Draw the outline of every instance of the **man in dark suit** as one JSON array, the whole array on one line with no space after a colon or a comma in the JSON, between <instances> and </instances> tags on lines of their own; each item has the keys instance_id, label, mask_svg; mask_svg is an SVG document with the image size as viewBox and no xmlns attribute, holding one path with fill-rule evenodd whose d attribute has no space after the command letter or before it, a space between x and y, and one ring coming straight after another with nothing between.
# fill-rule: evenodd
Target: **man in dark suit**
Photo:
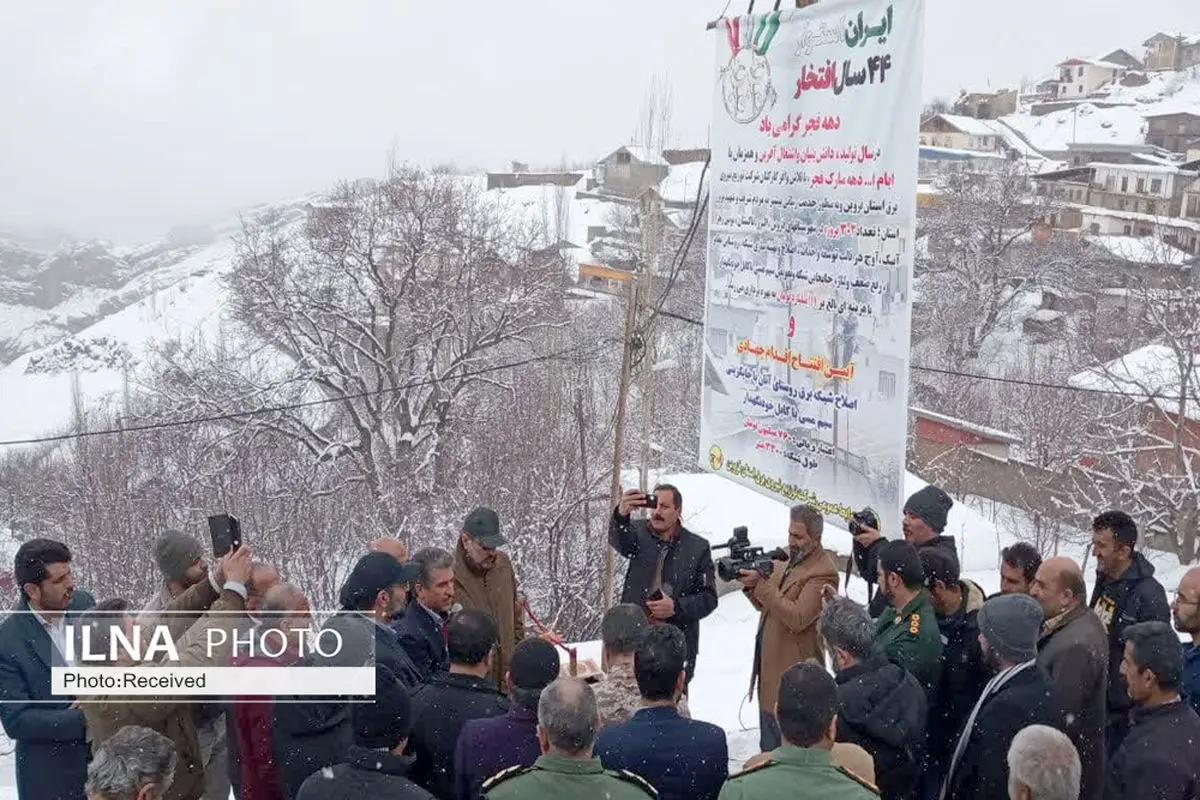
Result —
<instances>
[{"instance_id":1,"label":"man in dark suit","mask_svg":"<svg viewBox=\"0 0 1200 800\"><path fill-rule=\"evenodd\" d=\"M15 557L14 578L22 596L20 607L0 624L0 722L8 736L16 742L16 780L20 800L83 800L88 758L85 720L73 697L51 694L51 666L69 666L65 659L65 624L74 589L70 551L64 544L46 539L33 539L21 545Z\"/></svg>"},{"instance_id":2,"label":"man in dark suit","mask_svg":"<svg viewBox=\"0 0 1200 800\"><path fill-rule=\"evenodd\" d=\"M394 624L400 646L406 651L424 680L428 680L433 674L448 671L449 661L446 640L446 625L454 600L454 555L439 548L425 548L414 553L408 564L420 570L413 585L413 602L409 603L405 612Z\"/></svg>"},{"instance_id":3,"label":"man in dark suit","mask_svg":"<svg viewBox=\"0 0 1200 800\"><path fill-rule=\"evenodd\" d=\"M656 789L663 800L716 800L728 775L728 754L725 732L714 724L682 718L675 707L686 683L684 671L686 649L683 634L672 626L655 626L636 648L634 669L643 704L628 723L604 728L598 738L594 752L607 770L627 770L644 778Z\"/></svg>"},{"instance_id":4,"label":"man in dark suit","mask_svg":"<svg viewBox=\"0 0 1200 800\"><path fill-rule=\"evenodd\" d=\"M620 602L634 604L644 608L653 623L666 623L682 630L687 644L686 679L689 683L694 675L698 650L699 622L716 608L718 600L715 584L714 567L708 541L684 528L681 523L682 494L672 485L658 485L649 496L635 489L624 493L610 523L609 544L630 561ZM649 521L631 520L631 512L641 508L652 508Z\"/></svg>"}]
</instances>

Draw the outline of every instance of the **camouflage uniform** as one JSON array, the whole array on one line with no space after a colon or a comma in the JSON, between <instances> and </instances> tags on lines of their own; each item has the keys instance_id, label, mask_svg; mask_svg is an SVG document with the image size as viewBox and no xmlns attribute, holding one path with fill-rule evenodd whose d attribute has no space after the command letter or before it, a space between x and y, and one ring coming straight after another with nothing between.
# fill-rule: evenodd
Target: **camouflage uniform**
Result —
<instances>
[{"instance_id":1,"label":"camouflage uniform","mask_svg":"<svg viewBox=\"0 0 1200 800\"><path fill-rule=\"evenodd\" d=\"M632 663L610 666L608 673L602 673L592 686L603 725L607 726L627 723L641 706L642 701ZM691 718L685 697L681 697L676 707L682 717Z\"/></svg>"}]
</instances>

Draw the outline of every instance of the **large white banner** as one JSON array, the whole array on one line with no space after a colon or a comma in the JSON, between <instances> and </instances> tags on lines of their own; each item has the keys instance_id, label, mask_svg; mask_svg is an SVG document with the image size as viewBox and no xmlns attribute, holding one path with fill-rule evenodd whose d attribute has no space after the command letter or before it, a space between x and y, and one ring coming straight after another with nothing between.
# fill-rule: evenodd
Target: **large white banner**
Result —
<instances>
[{"instance_id":1,"label":"large white banner","mask_svg":"<svg viewBox=\"0 0 1200 800\"><path fill-rule=\"evenodd\" d=\"M716 30L719 66L712 131L705 368L700 458L703 466L787 503L815 505L828 515L846 516L868 505L877 511L886 530L898 533L905 466L910 316L925 0L837 2L722 21Z\"/></svg>"}]
</instances>

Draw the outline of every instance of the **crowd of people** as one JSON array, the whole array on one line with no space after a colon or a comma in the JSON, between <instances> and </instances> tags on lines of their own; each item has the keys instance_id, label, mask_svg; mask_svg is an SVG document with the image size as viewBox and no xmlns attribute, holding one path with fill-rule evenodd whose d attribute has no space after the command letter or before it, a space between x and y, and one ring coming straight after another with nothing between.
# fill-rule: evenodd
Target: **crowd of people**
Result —
<instances>
[{"instance_id":1,"label":"crowd of people","mask_svg":"<svg viewBox=\"0 0 1200 800\"><path fill-rule=\"evenodd\" d=\"M118 597L96 602L75 584L67 546L41 538L22 543L13 566L19 604L0 624L0 722L15 744L17 792L22 800L313 800L362 797L460 800L557 797L752 800L775 798L886 798L890 800L1189 800L1200 797L1200 567L1185 574L1171 604L1141 551L1135 522L1123 512L1103 512L1092 525L1097 575L1090 601L1080 565L1019 543L1002 551L1001 592L991 597L961 574L956 541L944 533L953 499L932 485L907 499L902 538L889 540L863 523L855 526L853 562L869 586L866 606L841 594L834 555L822 546L824 516L809 505L791 509L786 555L745 565L731 582L717 580L708 542L682 525L683 495L673 486L624 493L610 520L609 544L629 562L620 602L603 615L601 664L576 663L552 631L524 629L527 611L495 512L481 507L466 517L452 549L425 548L410 555L397 539L377 539L355 563L339 592L340 611L319 623L343 644L333 655L288 648L233 654L230 644L280 630L306 631L312 622L308 595L242 546L210 562L197 538L172 531L155 541L153 555L163 589L145 604ZM109 653L108 636L164 625L177 646L178 666L374 666L375 692L368 696L187 698L73 697L51 692L50 668L75 665L67 631L87 627L94 652ZM730 591L741 591L759 613L750 690L759 706L759 754L731 770L726 733L691 716L687 699L701 645L700 623ZM113 647L116 665L156 666L133 658Z\"/></svg>"}]
</instances>

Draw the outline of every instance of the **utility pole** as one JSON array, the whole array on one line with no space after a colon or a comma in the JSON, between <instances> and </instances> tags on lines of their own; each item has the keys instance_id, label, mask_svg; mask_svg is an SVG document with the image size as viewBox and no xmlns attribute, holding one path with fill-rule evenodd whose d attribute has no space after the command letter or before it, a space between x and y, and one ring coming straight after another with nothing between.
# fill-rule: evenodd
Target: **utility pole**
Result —
<instances>
[{"instance_id":1,"label":"utility pole","mask_svg":"<svg viewBox=\"0 0 1200 800\"><path fill-rule=\"evenodd\" d=\"M620 502L621 484L622 449L626 423L628 394L630 389L632 368L632 353L636 328L639 288L636 277L631 276L628 284L626 318L621 368L619 377L616 416L614 430L614 450L610 496L610 508L614 508ZM612 605L614 564L613 549L606 541L605 550L604 576L600 606L605 611Z\"/></svg>"},{"instance_id":2,"label":"utility pole","mask_svg":"<svg viewBox=\"0 0 1200 800\"><path fill-rule=\"evenodd\" d=\"M644 298L654 300L651 289L654 271L657 265L659 244L657 230L661 219L662 201L655 190L646 190L639 199L639 224L641 235L641 253L638 273L630 277L627 299L626 320L621 370L619 378L616 417L614 429L614 450L610 496L610 508L620 503L622 458L627 417L628 397L632 381L633 355L636 339L639 307ZM612 604L614 567L612 546L605 548L604 576L601 603L602 609L607 610ZM652 409L648 403L643 408L643 449L640 476L641 489L645 492L648 475L649 417ZM652 394L652 361L646 361L650 348L646 348L640 380L644 404ZM643 333L646 340L650 339L649 324Z\"/></svg>"},{"instance_id":3,"label":"utility pole","mask_svg":"<svg viewBox=\"0 0 1200 800\"><path fill-rule=\"evenodd\" d=\"M641 257L640 294L653 304L655 296L653 288L659 264L661 248L660 229L663 202L655 190L649 190L640 197L641 225ZM651 451L650 444L655 408L655 373L654 366L657 356L651 319L647 317L644 334L645 352L642 363L640 390L642 402L642 442L639 473L639 484L642 492L648 491Z\"/></svg>"}]
</instances>

